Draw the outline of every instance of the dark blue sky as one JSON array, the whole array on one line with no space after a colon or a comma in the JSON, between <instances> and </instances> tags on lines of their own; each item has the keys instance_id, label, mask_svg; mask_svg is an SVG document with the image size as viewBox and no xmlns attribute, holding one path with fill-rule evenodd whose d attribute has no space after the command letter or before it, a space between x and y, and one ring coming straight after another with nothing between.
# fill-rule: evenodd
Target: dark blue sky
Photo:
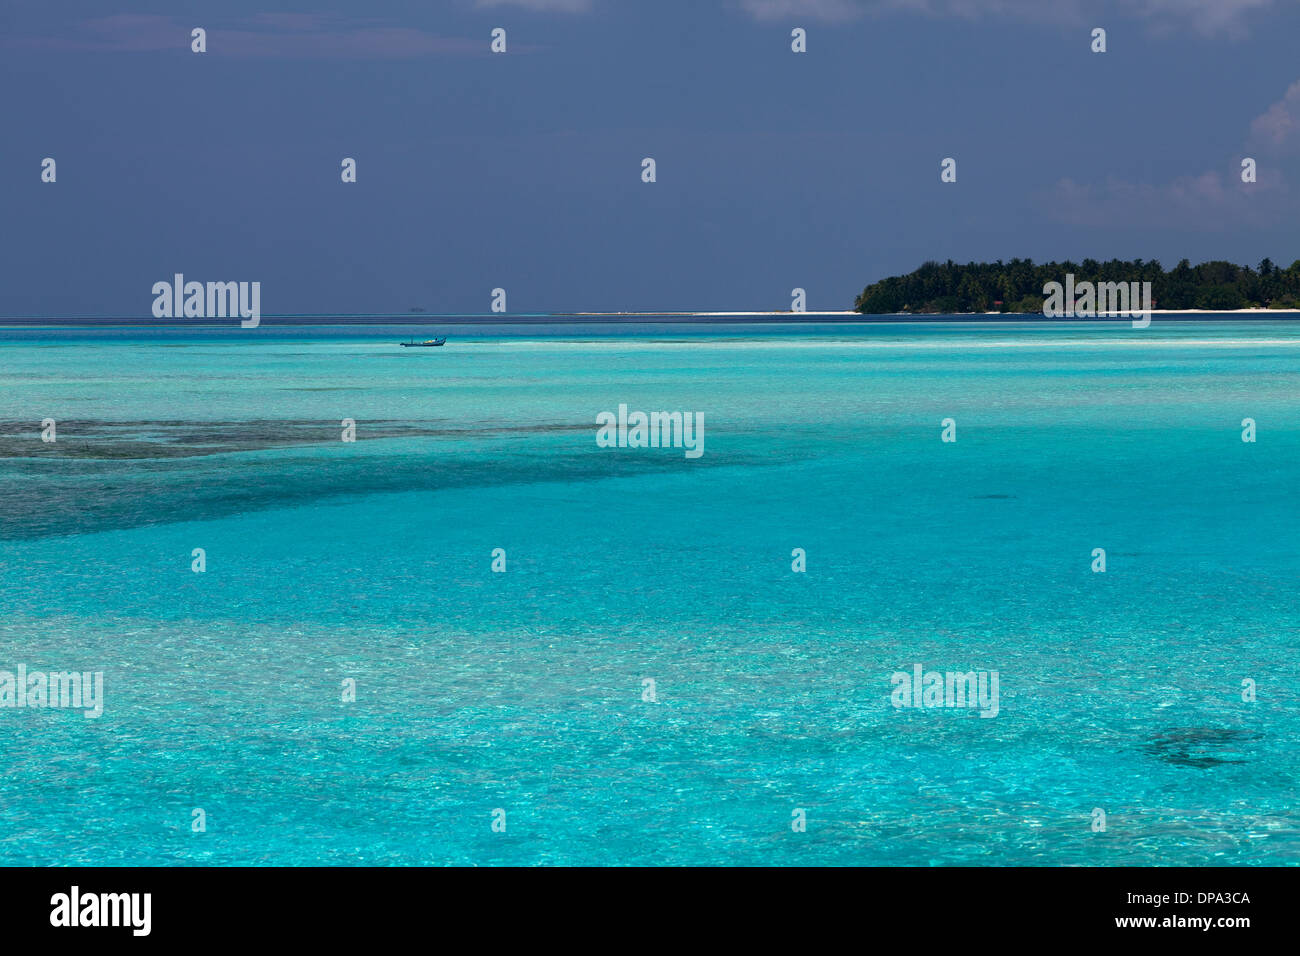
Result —
<instances>
[{"instance_id":1,"label":"dark blue sky","mask_svg":"<svg viewBox=\"0 0 1300 956\"><path fill-rule=\"evenodd\" d=\"M374 2L134 2L6 0L0 10L3 140L0 150L0 314L149 313L153 283L182 271L189 280L261 280L263 312L488 311L491 288L505 287L510 311L783 309L803 286L811 309L843 309L867 282L913 269L926 259L1069 258L1224 258L1245 263L1300 259L1300 5L1292 0L699 0L471 0ZM1259 183L1240 183L1241 157L1258 159ZM491 28L508 30L509 53L489 53ZM208 53L190 53L190 28L208 29ZM790 52L790 29L808 29L808 53ZM1090 53L1090 30L1108 29L1108 53ZM342 157L357 158L358 183L340 182ZM940 160L957 158L958 182L940 183ZM641 159L657 160L658 183L641 183ZM40 182L41 159L57 160L57 183Z\"/></svg>"}]
</instances>

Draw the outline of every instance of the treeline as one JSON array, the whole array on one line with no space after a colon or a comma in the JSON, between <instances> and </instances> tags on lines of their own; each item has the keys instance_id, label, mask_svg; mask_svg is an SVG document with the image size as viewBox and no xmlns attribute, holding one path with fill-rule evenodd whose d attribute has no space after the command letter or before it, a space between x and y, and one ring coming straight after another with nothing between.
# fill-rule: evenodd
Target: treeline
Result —
<instances>
[{"instance_id":1,"label":"treeline","mask_svg":"<svg viewBox=\"0 0 1300 956\"><path fill-rule=\"evenodd\" d=\"M1282 270L1265 258L1256 269L1223 261L1212 261L1193 266L1185 258L1167 273L1157 260L1054 262L1035 265L1031 259L966 264L927 262L909 275L886 278L867 286L855 301L855 310L865 314L993 312L1034 313L1043 311L1045 283L1064 283L1067 274L1073 274L1076 282L1151 282L1152 308L1170 310L1200 309L1218 311L1251 308L1300 309L1300 259Z\"/></svg>"}]
</instances>

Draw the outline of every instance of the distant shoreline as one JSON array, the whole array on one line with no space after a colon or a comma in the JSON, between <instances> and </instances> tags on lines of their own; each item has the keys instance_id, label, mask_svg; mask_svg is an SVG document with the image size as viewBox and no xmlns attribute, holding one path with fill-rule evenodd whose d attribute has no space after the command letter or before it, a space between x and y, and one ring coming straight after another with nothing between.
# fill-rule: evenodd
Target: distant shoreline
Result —
<instances>
[{"instance_id":1,"label":"distant shoreline","mask_svg":"<svg viewBox=\"0 0 1300 956\"><path fill-rule=\"evenodd\" d=\"M1207 261L1194 266L1184 257L1172 270L1165 270L1158 260L1056 261L1035 263L1032 259L1013 258L1009 261L955 263L930 260L908 274L892 276L870 283L853 301L853 308L869 313L984 311L996 308L1007 311L1035 313L1044 311L1050 301L1053 311L1076 311L1068 304L1081 295L1089 310L1103 312L1140 305L1163 305L1171 311L1237 312L1248 309L1300 311L1300 259L1283 269L1266 257L1254 268L1222 260Z\"/></svg>"},{"instance_id":2,"label":"distant shoreline","mask_svg":"<svg viewBox=\"0 0 1300 956\"><path fill-rule=\"evenodd\" d=\"M1073 324L1100 322L1129 324L1131 316L1047 318L1040 313L985 312L864 314L854 311L818 312L750 312L632 312L609 313L587 312L540 314L312 314L262 315L262 327L347 326L452 326L517 325L746 324L933 324L992 321L1010 323ZM159 320L129 316L21 316L0 318L0 329L53 328L239 329L238 321L182 320ZM1274 318L1291 320L1300 315L1300 309L1251 308L1227 311L1151 309L1151 316L1179 316L1184 321L1248 321Z\"/></svg>"}]
</instances>

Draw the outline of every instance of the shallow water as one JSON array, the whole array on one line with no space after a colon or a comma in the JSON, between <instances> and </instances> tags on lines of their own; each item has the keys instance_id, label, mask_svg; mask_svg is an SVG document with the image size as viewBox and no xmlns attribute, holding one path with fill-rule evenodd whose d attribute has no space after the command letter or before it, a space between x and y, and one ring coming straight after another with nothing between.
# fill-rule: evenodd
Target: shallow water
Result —
<instances>
[{"instance_id":1,"label":"shallow water","mask_svg":"<svg viewBox=\"0 0 1300 956\"><path fill-rule=\"evenodd\" d=\"M1296 590L1300 565L1300 322L1156 322L1145 331L1118 324L539 327L452 329L445 349L398 349L411 329L0 330L0 669L104 671L105 714L0 706L0 863L209 863L1274 864L1300 861ZM999 671L997 717L967 708L895 709L890 675L919 663L933 671ZM598 448L595 416L619 407L704 413L706 450ZM940 441L943 418L956 419L957 442ZM792 549L807 551L807 573L792 573ZM507 572L491 572L493 548L506 549ZM1093 548L1107 550L1107 572L1092 573ZM58 422L54 444L39 438L45 417ZM206 572L191 572L192 549L206 550ZM340 441L344 418L355 419L357 442ZM207 832L191 832L193 809L206 811ZM1246 417L1257 421L1258 441L1240 440ZM791 831L794 809L806 811L807 832ZM1106 832L1092 832L1094 807L1106 811Z\"/></svg>"}]
</instances>

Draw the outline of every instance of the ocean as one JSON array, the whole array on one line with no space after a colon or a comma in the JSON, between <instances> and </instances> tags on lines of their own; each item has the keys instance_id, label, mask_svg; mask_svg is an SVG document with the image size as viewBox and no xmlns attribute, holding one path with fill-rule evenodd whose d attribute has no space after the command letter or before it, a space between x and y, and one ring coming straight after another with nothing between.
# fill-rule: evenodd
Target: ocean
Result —
<instances>
[{"instance_id":1,"label":"ocean","mask_svg":"<svg viewBox=\"0 0 1300 956\"><path fill-rule=\"evenodd\" d=\"M409 326L0 330L0 672L102 672L102 712L0 703L0 864L527 865L1250 865L1300 862L1297 590L1300 585L1300 321L1188 322L1157 316L1148 330L1114 322L443 326L445 348L403 349ZM702 415L702 455L676 447L601 447L596 417L621 407ZM997 674L996 714L986 706L895 706L918 666L922 672Z\"/></svg>"}]
</instances>

